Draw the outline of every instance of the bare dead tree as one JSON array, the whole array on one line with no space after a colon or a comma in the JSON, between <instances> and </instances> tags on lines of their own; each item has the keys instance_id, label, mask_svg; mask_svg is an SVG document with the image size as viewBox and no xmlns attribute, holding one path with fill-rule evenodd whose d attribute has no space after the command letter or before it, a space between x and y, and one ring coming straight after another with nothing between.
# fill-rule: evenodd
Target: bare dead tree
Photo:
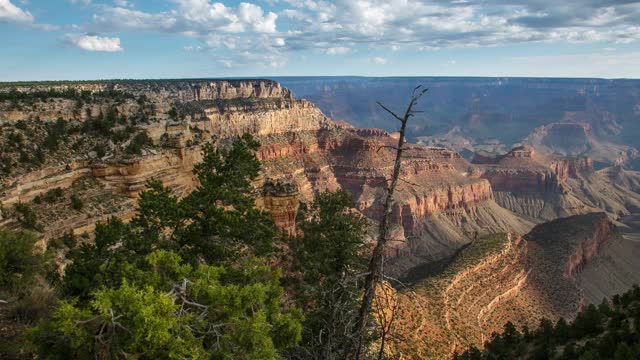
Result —
<instances>
[{"instance_id":1,"label":"bare dead tree","mask_svg":"<svg viewBox=\"0 0 640 360\"><path fill-rule=\"evenodd\" d=\"M417 86L413 91L411 100L403 116L398 115L379 101L377 103L381 108L390 114L401 123L398 144L396 148L396 156L394 164L393 173L387 192L383 207L383 216L379 226L377 242L372 254L368 268L368 274L364 283L364 293L353 334L354 344L354 355L355 359L360 359L362 351L366 329L377 285L383 280L384 274L383 268L384 264L384 250L389 233L392 208L394 201L393 195L399 179L401 167L401 163L404 147L406 127L409 119L420 111L413 110L418 101L428 90L427 88L421 90L421 86Z\"/></svg>"},{"instance_id":2,"label":"bare dead tree","mask_svg":"<svg viewBox=\"0 0 640 360\"><path fill-rule=\"evenodd\" d=\"M381 293L376 295L374 299L374 307L380 334L380 344L377 359L382 360L384 356L385 345L388 337L392 335L393 327L398 311L400 302L399 302L395 292L392 288L390 284L384 284L381 287Z\"/></svg>"}]
</instances>

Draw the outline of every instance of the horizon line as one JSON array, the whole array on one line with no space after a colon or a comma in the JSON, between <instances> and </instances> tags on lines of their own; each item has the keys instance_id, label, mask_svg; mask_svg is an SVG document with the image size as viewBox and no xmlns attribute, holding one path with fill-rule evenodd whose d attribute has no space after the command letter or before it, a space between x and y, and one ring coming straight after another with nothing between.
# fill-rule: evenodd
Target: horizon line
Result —
<instances>
[{"instance_id":1,"label":"horizon line","mask_svg":"<svg viewBox=\"0 0 640 360\"><path fill-rule=\"evenodd\" d=\"M341 78L400 79L404 78L409 79L425 78L442 79L538 79L561 80L589 80L612 81L640 81L640 78L614 77L616 78L596 77L557 77L535 76L469 76L447 75L406 75L398 76L390 75L380 76L358 75L278 75L272 76L267 75L263 76L232 76L216 77L152 78L116 78L94 79L87 79L75 80L65 79L21 80L0 80L0 84L4 85L13 84L46 83L62 83L67 82L71 83L96 82L138 81L196 81L219 80L270 80L288 78Z\"/></svg>"}]
</instances>

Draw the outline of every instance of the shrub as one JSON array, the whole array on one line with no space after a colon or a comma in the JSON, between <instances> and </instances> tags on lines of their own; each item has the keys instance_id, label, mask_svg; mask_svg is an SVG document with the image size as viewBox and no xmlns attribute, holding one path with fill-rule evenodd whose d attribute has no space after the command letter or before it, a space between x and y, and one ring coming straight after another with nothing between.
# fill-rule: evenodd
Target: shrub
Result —
<instances>
[{"instance_id":1,"label":"shrub","mask_svg":"<svg viewBox=\"0 0 640 360\"><path fill-rule=\"evenodd\" d=\"M1 157L0 160L0 169L6 174L10 174L12 169L14 165L13 161L10 157L6 156L7 157Z\"/></svg>"},{"instance_id":2,"label":"shrub","mask_svg":"<svg viewBox=\"0 0 640 360\"><path fill-rule=\"evenodd\" d=\"M34 153L34 155L32 159L31 158L31 163L36 164L34 165L39 165L45 162L46 156L44 152L41 148L37 148Z\"/></svg>"},{"instance_id":3,"label":"shrub","mask_svg":"<svg viewBox=\"0 0 640 360\"><path fill-rule=\"evenodd\" d=\"M23 151L20 151L19 159L18 159L20 163L25 164L23 163L27 163L31 161L31 159L27 153Z\"/></svg>"},{"instance_id":4,"label":"shrub","mask_svg":"<svg viewBox=\"0 0 640 360\"><path fill-rule=\"evenodd\" d=\"M24 286L24 282L28 282L36 272L40 269L42 261L42 256L33 252L37 239L34 235L26 232L0 229L0 289L8 289L16 285Z\"/></svg>"},{"instance_id":5,"label":"shrub","mask_svg":"<svg viewBox=\"0 0 640 360\"><path fill-rule=\"evenodd\" d=\"M72 232L68 232L64 234L62 238L61 238L63 243L67 248L71 249L75 248L77 244L77 240L75 236Z\"/></svg>"},{"instance_id":6,"label":"shrub","mask_svg":"<svg viewBox=\"0 0 640 360\"><path fill-rule=\"evenodd\" d=\"M75 210L81 210L83 207L83 203L81 199L74 194L71 197L71 207Z\"/></svg>"},{"instance_id":7,"label":"shrub","mask_svg":"<svg viewBox=\"0 0 640 360\"><path fill-rule=\"evenodd\" d=\"M118 131L113 131L111 135L111 139L115 144L121 143L127 140L129 136L129 135L126 131L122 130L116 130Z\"/></svg>"},{"instance_id":8,"label":"shrub","mask_svg":"<svg viewBox=\"0 0 640 360\"><path fill-rule=\"evenodd\" d=\"M83 140L81 139L77 139L72 145L72 150L76 151L80 150L81 147L83 143Z\"/></svg>"},{"instance_id":9,"label":"shrub","mask_svg":"<svg viewBox=\"0 0 640 360\"><path fill-rule=\"evenodd\" d=\"M30 324L34 323L38 320L47 317L55 307L57 297L53 289L43 279L38 278L33 286L30 286L26 292L10 305L9 310L10 316L22 324Z\"/></svg>"},{"instance_id":10,"label":"shrub","mask_svg":"<svg viewBox=\"0 0 640 360\"><path fill-rule=\"evenodd\" d=\"M167 115L173 120L177 120L178 116L177 110L176 109L172 107L168 112Z\"/></svg>"},{"instance_id":11,"label":"shrub","mask_svg":"<svg viewBox=\"0 0 640 360\"><path fill-rule=\"evenodd\" d=\"M22 145L23 141L23 137L22 134L14 132L12 133L10 133L7 138L9 142L15 146L19 146Z\"/></svg>"},{"instance_id":12,"label":"shrub","mask_svg":"<svg viewBox=\"0 0 640 360\"><path fill-rule=\"evenodd\" d=\"M64 195L64 190L58 187L47 191L47 193L41 198L45 201L50 204L55 203L60 201Z\"/></svg>"},{"instance_id":13,"label":"shrub","mask_svg":"<svg viewBox=\"0 0 640 360\"><path fill-rule=\"evenodd\" d=\"M41 230L41 226L37 220L37 216L34 211L30 208L28 204L22 203L17 203L14 207L19 222L26 228L36 230Z\"/></svg>"},{"instance_id":14,"label":"shrub","mask_svg":"<svg viewBox=\"0 0 640 360\"><path fill-rule=\"evenodd\" d=\"M67 123L63 118L58 118L56 122L52 124L47 124L47 134L44 140L44 145L48 150L54 151L58 149L58 146L61 139L65 139L65 135L67 132Z\"/></svg>"},{"instance_id":15,"label":"shrub","mask_svg":"<svg viewBox=\"0 0 640 360\"><path fill-rule=\"evenodd\" d=\"M105 156L106 154L106 148L104 144L99 143L94 146L93 151L95 151L98 157L100 158Z\"/></svg>"},{"instance_id":16,"label":"shrub","mask_svg":"<svg viewBox=\"0 0 640 360\"><path fill-rule=\"evenodd\" d=\"M20 120L16 122L15 125L16 128L22 130L26 130L27 128L27 124L24 120Z\"/></svg>"},{"instance_id":17,"label":"shrub","mask_svg":"<svg viewBox=\"0 0 640 360\"><path fill-rule=\"evenodd\" d=\"M135 135L125 150L127 154L136 155L140 154L143 146L148 145L152 145L153 142L146 132L143 131Z\"/></svg>"}]
</instances>

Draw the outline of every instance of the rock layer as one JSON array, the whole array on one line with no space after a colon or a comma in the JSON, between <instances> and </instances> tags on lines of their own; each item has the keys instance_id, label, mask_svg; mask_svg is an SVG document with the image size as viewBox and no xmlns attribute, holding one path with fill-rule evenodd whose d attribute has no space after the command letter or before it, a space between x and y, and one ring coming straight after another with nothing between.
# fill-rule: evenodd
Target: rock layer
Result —
<instances>
[{"instance_id":1,"label":"rock layer","mask_svg":"<svg viewBox=\"0 0 640 360\"><path fill-rule=\"evenodd\" d=\"M639 243L622 239L616 228L605 213L590 213L561 219L538 225L524 237L514 234L482 236L459 252L441 268L435 264L423 270L429 277L417 283L416 287L398 292L399 311L393 339L408 339L408 341L392 341L392 349L406 358L441 359L456 351L466 350L470 345L480 347L495 332L502 330L505 323L510 321L518 327L537 327L542 317L556 321L561 317L571 320L584 305L602 301L594 295L612 296L617 288L629 289L637 279L638 275L623 277L626 272L632 273L640 267L631 256L611 257L625 247L631 254L640 251ZM609 286L607 279L616 278L616 286Z\"/></svg>"},{"instance_id":2,"label":"rock layer","mask_svg":"<svg viewBox=\"0 0 640 360\"><path fill-rule=\"evenodd\" d=\"M258 138L262 145L257 155L262 162L264 178L272 182L259 185L257 205L271 212L276 224L289 234L295 233L295 217L299 200L310 201L315 191L346 189L352 193L357 209L374 221L379 221L386 182L391 173L397 137L380 129L357 129L330 120L308 101L293 98L288 90L276 82L264 80L220 81L144 81L89 83L69 85L42 85L17 87L17 91L34 92L51 88L85 90L97 95L93 100L79 103L66 99L34 102L33 107L0 104L0 122L10 122L39 115L41 121L51 121L59 118L80 122L89 114L93 117L114 109L119 116L138 118L142 112L144 120L136 126L146 132L154 142L141 156L125 158L109 153L101 159L85 157L69 171L58 169L60 180L47 174L40 176L35 172L8 181L14 185L3 186L2 203L8 206L18 201L29 201L36 195L57 187L69 187L77 178L90 177L99 181L105 190L134 199L149 179L158 179L181 195L188 193L197 183L190 171L200 158L200 144L214 137L219 139L220 146L226 146L230 138L249 132ZM442 148L408 145L403 164L402 177L393 211L396 240L387 252L398 275L423 262L448 256L473 239L475 234L510 230L523 232L531 225L494 204L490 182L469 173L471 165L454 152ZM119 101L100 94L117 91ZM111 215L128 216L129 211L122 209ZM292 184L288 190L273 184Z\"/></svg>"}]
</instances>

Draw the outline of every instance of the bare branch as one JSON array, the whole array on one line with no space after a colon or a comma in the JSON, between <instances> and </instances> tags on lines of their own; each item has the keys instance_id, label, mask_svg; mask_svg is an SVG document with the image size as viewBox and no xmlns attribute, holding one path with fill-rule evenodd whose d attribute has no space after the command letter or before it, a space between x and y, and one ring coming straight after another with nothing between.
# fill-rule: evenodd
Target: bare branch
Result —
<instances>
[{"instance_id":1,"label":"bare branch","mask_svg":"<svg viewBox=\"0 0 640 360\"><path fill-rule=\"evenodd\" d=\"M399 178L397 179L405 183L416 187L420 187L420 185L415 183L410 182L402 178Z\"/></svg>"},{"instance_id":2,"label":"bare branch","mask_svg":"<svg viewBox=\"0 0 640 360\"><path fill-rule=\"evenodd\" d=\"M396 118L398 120L402 122L405 120L391 110L384 105L379 101L375 102L386 111Z\"/></svg>"},{"instance_id":3,"label":"bare branch","mask_svg":"<svg viewBox=\"0 0 640 360\"><path fill-rule=\"evenodd\" d=\"M353 332L354 344L354 359L360 359L362 350L364 335L367 330L368 320L376 294L376 287L384 278L384 251L391 225L392 207L394 203L394 192L399 180L409 183L409 182L400 178L402 160L407 122L416 113L413 109L416 105L418 101L428 90L428 88L420 90L422 86L418 86L413 89L411 100L405 112L403 117L401 117L386 107L381 102L376 103L395 118L401 122L400 133L396 150L396 157L394 163L392 176L384 203L383 208L384 209L382 219L379 225L377 242L370 259L369 266L369 274L366 278L364 284L364 292L361 305ZM383 335L380 354L384 351L384 338L387 333L383 331Z\"/></svg>"},{"instance_id":4,"label":"bare branch","mask_svg":"<svg viewBox=\"0 0 640 360\"><path fill-rule=\"evenodd\" d=\"M398 279L394 278L384 275L384 279L388 281L391 281L397 283L403 287L405 288L409 288L411 285L412 284L407 284Z\"/></svg>"},{"instance_id":5,"label":"bare branch","mask_svg":"<svg viewBox=\"0 0 640 360\"><path fill-rule=\"evenodd\" d=\"M419 85L415 87L412 92L412 98L415 98L416 96L416 91L420 89L422 86L423 85Z\"/></svg>"},{"instance_id":6,"label":"bare branch","mask_svg":"<svg viewBox=\"0 0 640 360\"><path fill-rule=\"evenodd\" d=\"M381 147L380 145L376 151L376 153L380 151L380 150L384 148L388 148L393 149L397 151L398 149L398 148L393 146L387 145L382 145Z\"/></svg>"}]
</instances>

